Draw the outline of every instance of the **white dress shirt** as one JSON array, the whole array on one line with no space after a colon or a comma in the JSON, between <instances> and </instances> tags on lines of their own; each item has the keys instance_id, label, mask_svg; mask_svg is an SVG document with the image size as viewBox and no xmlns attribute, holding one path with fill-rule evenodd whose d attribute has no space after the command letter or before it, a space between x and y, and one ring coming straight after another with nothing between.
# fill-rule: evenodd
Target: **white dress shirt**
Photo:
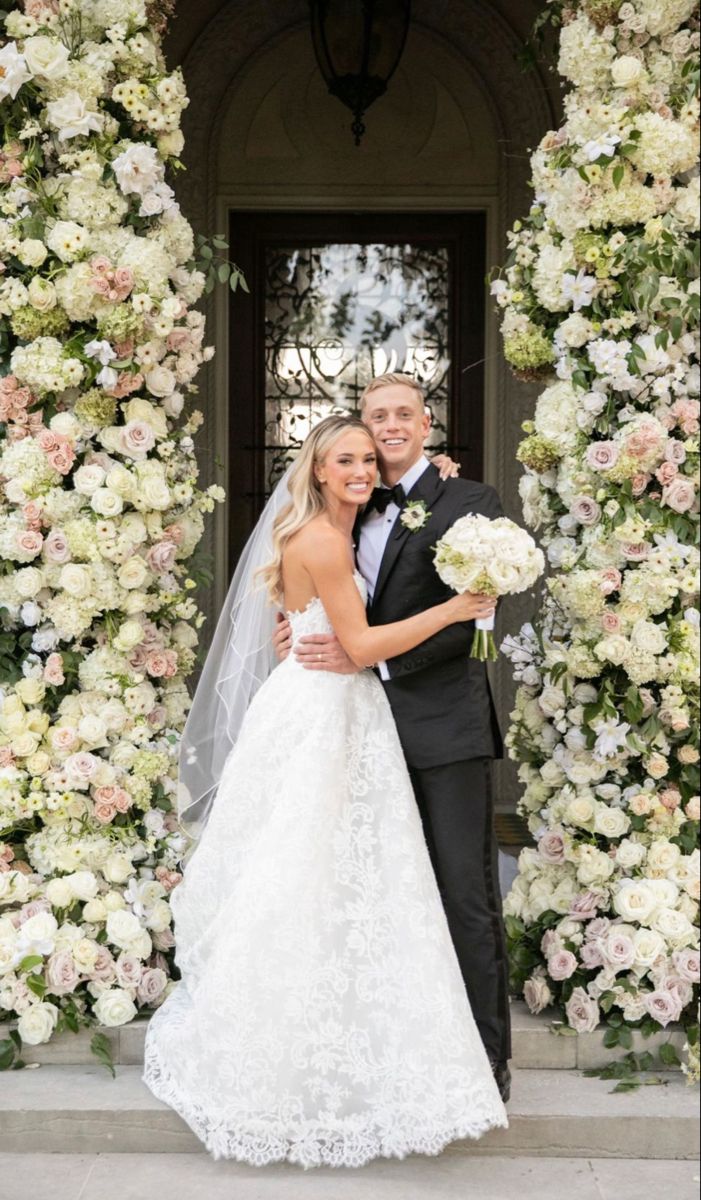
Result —
<instances>
[{"instance_id":1,"label":"white dress shirt","mask_svg":"<svg viewBox=\"0 0 701 1200\"><path fill-rule=\"evenodd\" d=\"M382 560L388 539L401 509L391 501L383 514L374 509L363 522L356 555L358 567L366 582L368 588L369 600L373 598ZM407 496L430 464L428 459L422 454L421 458L410 468L398 482L402 485ZM378 666L382 680L388 680L390 675L385 661L379 661Z\"/></svg>"}]
</instances>

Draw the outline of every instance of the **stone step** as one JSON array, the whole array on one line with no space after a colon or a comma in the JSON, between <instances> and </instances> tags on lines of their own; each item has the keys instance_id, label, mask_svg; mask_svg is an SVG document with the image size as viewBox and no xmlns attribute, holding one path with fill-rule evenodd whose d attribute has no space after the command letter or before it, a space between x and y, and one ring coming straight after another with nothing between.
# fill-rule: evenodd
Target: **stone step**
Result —
<instances>
[{"instance_id":1,"label":"stone step","mask_svg":"<svg viewBox=\"0 0 701 1200\"><path fill-rule=\"evenodd\" d=\"M665 1083L632 1092L613 1094L610 1083L569 1071L525 1070L515 1070L508 1130L495 1130L479 1141L456 1142L445 1152L451 1155L510 1155L587 1158L693 1159L697 1152L699 1125L697 1097L679 1075L668 1075ZM118 1066L115 1080L98 1065L65 1065L6 1072L0 1092L0 1152L29 1153L203 1153L202 1146L184 1122L171 1109L153 1097L142 1081L140 1066Z\"/></svg>"},{"instance_id":2,"label":"stone step","mask_svg":"<svg viewBox=\"0 0 701 1200\"><path fill-rule=\"evenodd\" d=\"M581 1069L598 1068L622 1056L623 1050L607 1050L603 1044L603 1028L591 1033L578 1035L553 1033L552 1018L545 1013L533 1016L522 1001L513 1001L512 1009L513 1066L524 1069ZM89 1046L94 1030L83 1029L76 1034L68 1032L55 1037L46 1045L23 1047L22 1056L24 1062L48 1065L88 1064L95 1061ZM110 1040L114 1063L122 1065L140 1065L143 1061L143 1048L148 1018L138 1018L122 1028L99 1030ZM685 1039L683 1032L676 1030L645 1039L636 1031L633 1040L635 1050L647 1049L654 1053L662 1043L672 1041L681 1055ZM0 1025L0 1042L7 1036L10 1025Z\"/></svg>"}]
</instances>

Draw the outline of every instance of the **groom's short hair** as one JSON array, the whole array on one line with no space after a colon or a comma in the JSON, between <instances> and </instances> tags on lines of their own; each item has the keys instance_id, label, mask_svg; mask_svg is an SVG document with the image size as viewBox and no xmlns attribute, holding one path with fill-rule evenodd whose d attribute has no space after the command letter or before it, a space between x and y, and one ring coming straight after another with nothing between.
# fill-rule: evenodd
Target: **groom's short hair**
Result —
<instances>
[{"instance_id":1,"label":"groom's short hair","mask_svg":"<svg viewBox=\"0 0 701 1200\"><path fill-rule=\"evenodd\" d=\"M368 397L375 391L386 386L400 384L407 386L414 390L423 408L426 408L426 392L420 383L410 375L397 372L388 372L373 378L367 385L361 395L359 406L362 415Z\"/></svg>"}]
</instances>

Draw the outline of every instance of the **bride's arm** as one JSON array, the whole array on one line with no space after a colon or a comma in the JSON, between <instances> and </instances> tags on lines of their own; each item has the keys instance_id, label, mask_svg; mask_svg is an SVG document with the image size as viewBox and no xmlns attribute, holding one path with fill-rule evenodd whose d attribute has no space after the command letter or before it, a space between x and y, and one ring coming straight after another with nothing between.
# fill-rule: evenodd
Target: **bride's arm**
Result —
<instances>
[{"instance_id":1,"label":"bride's arm","mask_svg":"<svg viewBox=\"0 0 701 1200\"><path fill-rule=\"evenodd\" d=\"M304 564L310 575L338 639L349 657L360 667L372 666L378 661L395 657L413 648L450 625L488 614L495 606L491 598L469 594L458 595L419 614L391 624L372 627L368 625L365 609L353 576L349 560L346 539L333 531L317 531L305 554Z\"/></svg>"}]
</instances>

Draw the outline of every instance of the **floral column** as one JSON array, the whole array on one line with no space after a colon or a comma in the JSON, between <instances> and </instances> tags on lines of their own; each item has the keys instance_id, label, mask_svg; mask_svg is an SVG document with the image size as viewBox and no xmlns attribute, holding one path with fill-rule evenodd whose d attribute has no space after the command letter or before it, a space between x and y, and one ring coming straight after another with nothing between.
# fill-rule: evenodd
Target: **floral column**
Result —
<instances>
[{"instance_id":1,"label":"floral column","mask_svg":"<svg viewBox=\"0 0 701 1200\"><path fill-rule=\"evenodd\" d=\"M160 47L166 0L26 0L3 15L0 79L3 139L0 149L0 772L0 1018L19 1017L19 1036L29 1043L45 1042L54 1030L94 1022L118 1026L164 998L173 939L168 893L180 878L176 868L183 842L172 813L177 742L189 703L184 677L193 669L200 617L190 591L196 586L187 566L220 488L198 489L192 439L202 415L190 406L197 369L213 352L203 346L204 318L192 309L207 282L194 263L194 237L170 186L181 166L180 116L188 102L181 74L167 71ZM0 1041L0 1067L10 1065L16 1045Z\"/></svg>"},{"instance_id":2,"label":"floral column","mask_svg":"<svg viewBox=\"0 0 701 1200\"><path fill-rule=\"evenodd\" d=\"M547 133L532 158L534 201L528 217L513 227L508 261L492 289L503 314L504 354L520 377L544 382L518 455L525 468L520 487L526 522L539 532L551 569L539 618L506 645L519 685L508 741L524 787L521 806L538 845L522 851L517 879L506 904L515 985L535 1012L555 1003L575 1030L591 1030L605 1020L608 1045L631 1046L630 1028L654 1031L680 1020L686 1025L696 1071L698 1043L699 752L697 748L699 643L698 470L699 399L698 92L698 17L692 0L583 1L549 5L549 19L560 26L559 70L568 84L563 127Z\"/></svg>"}]
</instances>

